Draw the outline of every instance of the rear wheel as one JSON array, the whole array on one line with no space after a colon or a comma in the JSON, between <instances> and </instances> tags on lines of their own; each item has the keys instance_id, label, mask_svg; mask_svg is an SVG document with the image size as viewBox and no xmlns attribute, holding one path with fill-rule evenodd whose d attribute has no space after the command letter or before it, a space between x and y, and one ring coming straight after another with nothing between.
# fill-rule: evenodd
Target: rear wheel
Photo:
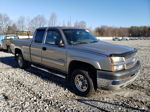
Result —
<instances>
[{"instance_id":1,"label":"rear wheel","mask_svg":"<svg viewBox=\"0 0 150 112\"><path fill-rule=\"evenodd\" d=\"M21 55L23 54L18 54L17 58L17 62L20 68L27 68L28 66L28 62L24 60L23 56Z\"/></svg>"},{"instance_id":2,"label":"rear wheel","mask_svg":"<svg viewBox=\"0 0 150 112\"><path fill-rule=\"evenodd\" d=\"M94 92L95 92L93 81L89 74L89 72L85 70L83 70L77 69L79 70L74 70L72 73L72 78L71 83L72 81L72 86L74 90L75 93L80 96L89 96Z\"/></svg>"}]
</instances>

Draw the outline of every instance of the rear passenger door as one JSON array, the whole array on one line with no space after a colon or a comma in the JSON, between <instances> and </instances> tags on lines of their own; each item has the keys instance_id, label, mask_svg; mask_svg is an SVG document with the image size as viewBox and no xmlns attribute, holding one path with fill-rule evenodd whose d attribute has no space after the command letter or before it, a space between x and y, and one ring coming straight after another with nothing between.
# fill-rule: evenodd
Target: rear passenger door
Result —
<instances>
[{"instance_id":1,"label":"rear passenger door","mask_svg":"<svg viewBox=\"0 0 150 112\"><path fill-rule=\"evenodd\" d=\"M35 33L35 35L32 43L30 48L31 50L31 58L32 62L39 63L41 63L42 49L42 44L45 33L45 30L47 29L37 29Z\"/></svg>"},{"instance_id":2,"label":"rear passenger door","mask_svg":"<svg viewBox=\"0 0 150 112\"><path fill-rule=\"evenodd\" d=\"M55 29L50 29L49 31L48 29L45 40L45 44L43 44L42 57L42 64L49 67L57 69L63 71L65 71L66 59L66 48L64 47L59 47L57 43L57 41L60 41L60 39L63 43L63 39L61 34L59 30Z\"/></svg>"}]
</instances>

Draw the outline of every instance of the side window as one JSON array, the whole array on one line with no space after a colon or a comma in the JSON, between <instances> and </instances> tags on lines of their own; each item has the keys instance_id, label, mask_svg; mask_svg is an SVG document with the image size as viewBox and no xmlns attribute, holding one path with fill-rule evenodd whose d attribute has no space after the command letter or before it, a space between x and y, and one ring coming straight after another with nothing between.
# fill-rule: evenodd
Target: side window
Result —
<instances>
[{"instance_id":1,"label":"side window","mask_svg":"<svg viewBox=\"0 0 150 112\"><path fill-rule=\"evenodd\" d=\"M46 40L45 43L51 45L58 45L58 43L61 39L62 41L62 38L59 32L60 31L55 30L51 30L47 32Z\"/></svg>"},{"instance_id":2,"label":"side window","mask_svg":"<svg viewBox=\"0 0 150 112\"><path fill-rule=\"evenodd\" d=\"M38 43L42 43L45 31L46 30L37 30L36 33L35 37L34 42Z\"/></svg>"}]
</instances>

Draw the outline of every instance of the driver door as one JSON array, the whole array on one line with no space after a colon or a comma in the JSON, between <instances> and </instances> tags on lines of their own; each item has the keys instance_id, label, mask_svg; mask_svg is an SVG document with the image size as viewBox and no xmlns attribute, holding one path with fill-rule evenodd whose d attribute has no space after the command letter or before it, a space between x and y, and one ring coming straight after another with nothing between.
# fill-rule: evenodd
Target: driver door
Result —
<instances>
[{"instance_id":1,"label":"driver door","mask_svg":"<svg viewBox=\"0 0 150 112\"><path fill-rule=\"evenodd\" d=\"M48 67L57 69L63 71L65 71L66 63L66 48L64 47L59 47L57 44L58 40L63 40L60 32L58 31L60 30L51 30L53 29L49 30L48 29L45 41L45 44L43 44L42 49L42 64Z\"/></svg>"}]
</instances>

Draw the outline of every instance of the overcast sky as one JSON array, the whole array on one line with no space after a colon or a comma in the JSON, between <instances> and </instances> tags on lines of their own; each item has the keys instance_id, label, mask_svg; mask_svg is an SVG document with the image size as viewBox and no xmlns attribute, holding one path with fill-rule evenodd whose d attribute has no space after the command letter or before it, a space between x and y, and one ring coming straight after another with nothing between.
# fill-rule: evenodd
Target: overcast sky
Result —
<instances>
[{"instance_id":1,"label":"overcast sky","mask_svg":"<svg viewBox=\"0 0 150 112\"><path fill-rule=\"evenodd\" d=\"M62 21L66 21L70 20L73 22L77 21L84 20L87 24L90 28L90 26L94 28L98 26L104 25L111 26L120 27L120 26L124 27L135 26L142 26L147 25L145 26L150 26L150 0L0 0L0 13L5 13L10 16L11 19L16 20L21 16L24 16L32 18L37 15L39 15L39 14L44 16L48 19L49 18L51 13L54 12L57 14L58 20L58 24L64 22Z\"/></svg>"}]
</instances>

